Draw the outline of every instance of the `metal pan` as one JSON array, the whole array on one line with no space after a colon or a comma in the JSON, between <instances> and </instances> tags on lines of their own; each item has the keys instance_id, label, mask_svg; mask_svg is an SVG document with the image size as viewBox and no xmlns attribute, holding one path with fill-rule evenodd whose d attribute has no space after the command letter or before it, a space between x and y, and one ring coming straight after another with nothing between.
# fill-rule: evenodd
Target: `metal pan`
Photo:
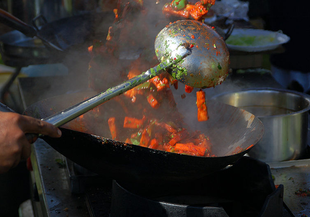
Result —
<instances>
[{"instance_id":1,"label":"metal pan","mask_svg":"<svg viewBox=\"0 0 310 217\"><path fill-rule=\"evenodd\" d=\"M96 111L91 111L83 115L83 119L78 118L63 126L63 136L59 139L55 139L47 137L42 137L46 142L59 152L74 162L96 173L118 180L141 183L163 183L184 182L202 177L233 164L252 148L261 138L264 130L261 121L246 111L224 104L214 101L207 101L210 119L206 122L200 123L193 118L190 124L195 126L209 137L213 144L212 153L217 157L200 157L190 156L172 153L146 148L109 139L110 135L108 130L106 118L114 112L120 116L125 115L117 111L115 101L113 100L100 105L98 108L106 112L100 117L96 116ZM69 94L43 100L32 105L24 112L28 115L39 118L47 117L89 97L94 95L94 92L82 92L75 94Z\"/></svg>"},{"instance_id":2,"label":"metal pan","mask_svg":"<svg viewBox=\"0 0 310 217\"><path fill-rule=\"evenodd\" d=\"M47 24L43 16L40 16L34 19L33 26L27 24L3 10L0 9L0 22L16 30L5 34L0 37L0 40L3 45L3 51L9 56L13 56L21 58L29 58L27 59L35 58L39 59L50 58L54 59L58 57L54 55L56 53L61 56L57 58L61 61L63 52L68 50L74 46L84 44L87 39L91 42L91 37L94 32L94 27L96 29L100 22L100 28L107 32L109 23L113 21L114 17L113 13L108 13L108 12L93 14L87 13L57 20ZM35 25L36 22L41 20L45 21L43 25L39 27ZM88 52L85 48L83 52ZM79 49L77 53L81 51L81 49ZM102 22L103 19L107 22Z\"/></svg>"}]
</instances>

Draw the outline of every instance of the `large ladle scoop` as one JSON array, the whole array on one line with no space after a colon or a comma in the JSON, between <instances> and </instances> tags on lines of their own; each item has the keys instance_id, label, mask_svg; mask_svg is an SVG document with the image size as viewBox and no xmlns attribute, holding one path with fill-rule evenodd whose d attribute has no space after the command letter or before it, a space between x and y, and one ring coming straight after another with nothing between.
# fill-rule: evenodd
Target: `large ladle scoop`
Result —
<instances>
[{"instance_id":1,"label":"large ladle scoop","mask_svg":"<svg viewBox=\"0 0 310 217\"><path fill-rule=\"evenodd\" d=\"M222 38L211 28L205 25L195 21L179 21L169 25L162 30L157 36L155 44L155 49L161 63L160 64L125 82L96 95L80 103L44 119L42 119L58 127L72 120L99 105L135 87L160 74L166 69L179 80L195 87L204 88L208 84L212 83L212 87L221 82L219 81L225 79L228 68L228 52L225 44ZM220 55L216 55L215 48L211 49L211 46L217 46L217 50L221 51ZM177 32L183 36L178 36L181 40L177 40ZM201 68L205 68L206 72L202 72ZM212 69L214 64L217 69ZM201 78L203 82L198 82ZM175 26L179 26L177 30ZM160 39L164 39L161 43ZM161 47L165 48L163 51ZM210 55L209 52L213 53Z\"/></svg>"},{"instance_id":2,"label":"large ladle scoop","mask_svg":"<svg viewBox=\"0 0 310 217\"><path fill-rule=\"evenodd\" d=\"M220 35L209 26L197 21L189 20L181 20L171 24L162 30L156 37L155 44L156 54L159 60L167 56L171 53L180 50L184 46L191 49L191 54L172 67L169 71L174 77L183 83L190 86L200 88L206 88L213 87L223 82L227 78L229 67L229 53L226 44Z\"/></svg>"}]
</instances>

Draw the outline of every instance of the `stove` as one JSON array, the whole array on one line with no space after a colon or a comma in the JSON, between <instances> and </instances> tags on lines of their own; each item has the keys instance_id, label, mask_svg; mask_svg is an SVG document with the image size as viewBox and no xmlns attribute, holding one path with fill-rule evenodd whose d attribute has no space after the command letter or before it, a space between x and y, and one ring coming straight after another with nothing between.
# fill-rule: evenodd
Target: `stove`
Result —
<instances>
[{"instance_id":1,"label":"stove","mask_svg":"<svg viewBox=\"0 0 310 217\"><path fill-rule=\"evenodd\" d=\"M137 217L186 217L197 216L206 217L213 216L222 217L263 216L283 216L291 212L283 205L283 185L274 186L270 170L268 165L248 157L243 157L234 166L198 180L194 180L185 184L176 183L172 185L153 185L135 186L135 184L124 183L113 180L111 185L94 185L85 189L86 199L91 216L105 216L116 217L120 216Z\"/></svg>"},{"instance_id":2,"label":"stove","mask_svg":"<svg viewBox=\"0 0 310 217\"><path fill-rule=\"evenodd\" d=\"M90 217L147 216L174 216L178 217L207 216L295 216L283 201L284 193L284 186L280 183L276 188L270 168L267 164L248 157L243 157L233 166L198 180L183 184L177 183L167 185L163 184L151 185L147 183L142 186L137 186L133 183L126 183L106 177L100 176L85 169L67 159L42 140L38 139L33 145L33 151L31 157L33 169L31 173L33 189L32 199L35 216L61 216ZM42 96L51 97L46 92L56 94L59 87L64 78L20 78L19 83L25 108ZM30 85L37 82L49 88L40 87L41 91L36 90L37 86ZM67 90L62 90L61 95Z\"/></svg>"}]
</instances>

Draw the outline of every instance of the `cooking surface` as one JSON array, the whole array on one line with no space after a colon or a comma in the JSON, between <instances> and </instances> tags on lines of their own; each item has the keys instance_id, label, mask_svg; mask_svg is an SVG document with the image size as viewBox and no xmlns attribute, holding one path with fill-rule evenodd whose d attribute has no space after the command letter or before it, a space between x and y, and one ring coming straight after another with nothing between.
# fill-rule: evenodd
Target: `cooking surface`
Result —
<instances>
[{"instance_id":1,"label":"cooking surface","mask_svg":"<svg viewBox=\"0 0 310 217\"><path fill-rule=\"evenodd\" d=\"M91 198L87 201L95 202L94 195L87 195L71 194L70 190L71 186L63 168L59 168L59 164L57 163L57 159L63 159L63 156L61 155L40 139L34 145L34 151L31 159L37 163L39 173L35 174L36 181L42 183L41 190L43 200L49 216L65 216L69 213L69 216L89 216L85 202L84 197ZM310 202L309 196L301 198L299 195L295 195L295 191L301 188L305 190L309 187L307 180L309 180L309 172L307 167L285 167L280 169L284 163L278 163L278 165L272 165L272 172L275 177L275 184L284 184L284 201L297 217L304 213L309 215L307 208ZM80 89L87 89L86 85L74 86L67 85L63 83L64 79L61 77L55 77L51 78L45 77L36 77L34 78L19 78L20 89L25 108L37 101L56 95L68 93L76 91ZM230 91L239 90L243 88L268 87L272 87L279 88L279 84L274 81L269 73L262 72L248 73L232 73L223 84L211 89L207 89L206 94L207 98L223 92ZM188 95L187 100L195 100L195 95ZM32 84L40 84L38 87ZM61 91L60 87L64 87Z\"/></svg>"},{"instance_id":2,"label":"cooking surface","mask_svg":"<svg viewBox=\"0 0 310 217\"><path fill-rule=\"evenodd\" d=\"M302 191L309 192L310 186L310 159L303 159L301 160L296 160L284 162L276 163L271 163L269 164L271 168L272 173L275 178L275 185L282 184L284 185L284 201L288 204L290 208L296 216L300 216L304 214L309 217L310 213L310 208L309 210L310 203L309 194L301 195Z\"/></svg>"}]
</instances>

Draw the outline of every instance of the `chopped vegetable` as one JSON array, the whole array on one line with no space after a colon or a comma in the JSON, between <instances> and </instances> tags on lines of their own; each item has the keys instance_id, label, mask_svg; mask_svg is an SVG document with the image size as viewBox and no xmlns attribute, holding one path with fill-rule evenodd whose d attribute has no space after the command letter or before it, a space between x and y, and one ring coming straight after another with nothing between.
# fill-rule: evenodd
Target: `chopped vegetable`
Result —
<instances>
[{"instance_id":1,"label":"chopped vegetable","mask_svg":"<svg viewBox=\"0 0 310 217\"><path fill-rule=\"evenodd\" d=\"M196 20L201 20L208 12L211 6L215 4L215 0L203 0L199 1L194 4L191 4L193 3L182 0L174 0L170 3L167 3L163 8L163 13L167 16L171 15L181 17L187 19L191 17L192 18Z\"/></svg>"},{"instance_id":2,"label":"chopped vegetable","mask_svg":"<svg viewBox=\"0 0 310 217\"><path fill-rule=\"evenodd\" d=\"M187 0L173 0L171 4L175 10L181 10L185 8L187 3Z\"/></svg>"},{"instance_id":3,"label":"chopped vegetable","mask_svg":"<svg viewBox=\"0 0 310 217\"><path fill-rule=\"evenodd\" d=\"M110 128L111 137L112 139L116 139L117 137L116 125L115 121L115 117L110 117L108 120L109 130Z\"/></svg>"},{"instance_id":4,"label":"chopped vegetable","mask_svg":"<svg viewBox=\"0 0 310 217\"><path fill-rule=\"evenodd\" d=\"M153 139L152 139L150 143L149 148L156 149L158 148L159 144L155 138Z\"/></svg>"},{"instance_id":5,"label":"chopped vegetable","mask_svg":"<svg viewBox=\"0 0 310 217\"><path fill-rule=\"evenodd\" d=\"M140 141L140 146L147 147L148 147L149 141L150 141L150 137L147 131L147 129L144 129L144 131L142 133Z\"/></svg>"},{"instance_id":6,"label":"chopped vegetable","mask_svg":"<svg viewBox=\"0 0 310 217\"><path fill-rule=\"evenodd\" d=\"M185 86L185 92L187 93L191 93L192 92L194 88L190 86L186 85Z\"/></svg>"},{"instance_id":7,"label":"chopped vegetable","mask_svg":"<svg viewBox=\"0 0 310 217\"><path fill-rule=\"evenodd\" d=\"M191 153L192 155L199 156L204 156L205 154L206 148L200 147L193 144L195 143L188 143L184 144L180 143L176 143L175 147L174 148L177 153L182 153L187 154Z\"/></svg>"},{"instance_id":8,"label":"chopped vegetable","mask_svg":"<svg viewBox=\"0 0 310 217\"><path fill-rule=\"evenodd\" d=\"M148 103L153 107L151 108L157 109L160 105L158 101L159 100L156 100L154 96L152 95L154 94L149 94L147 98Z\"/></svg>"},{"instance_id":9,"label":"chopped vegetable","mask_svg":"<svg viewBox=\"0 0 310 217\"><path fill-rule=\"evenodd\" d=\"M177 68L175 71L164 72L133 88L110 101L108 106L102 105L96 112L96 119L100 114L105 118L108 113L108 126L111 134L111 138L130 144L181 154L200 156L212 156L211 151L212 145L208 137L199 131L192 132L187 129L182 116L178 111L177 105L172 91L170 87L173 85L175 89L178 89L178 81L184 74L189 72ZM146 49L154 40L147 34L150 32L144 18L146 18L147 11L142 0L120 0L114 1L110 0L112 5L109 10L113 10L115 17L113 24L107 29L105 41L94 40L93 45L88 48L91 58L88 71L89 83L89 87L97 91L101 91L106 83L110 87L127 79L131 79L141 74L150 68L158 65L158 60L155 54ZM162 8L163 15L199 20L201 21L216 0L197 0L193 1L185 0L172 0ZM125 51L128 47L136 49L144 48L139 57L132 61L129 59L123 64L123 59L119 57L125 47ZM205 102L205 94L199 98L197 95L198 117L198 121L207 120L208 116L207 109ZM191 35L187 35L191 47L197 47L194 41L199 36ZM193 87L185 86L185 92L190 94L193 90ZM110 83L109 77L114 74L115 75ZM124 120L122 128L119 121ZM137 17L140 22L135 22ZM178 34L177 31L170 34ZM180 97L185 98L185 94ZM115 76L117 79L113 80Z\"/></svg>"},{"instance_id":10,"label":"chopped vegetable","mask_svg":"<svg viewBox=\"0 0 310 217\"><path fill-rule=\"evenodd\" d=\"M125 116L127 117L124 118L124 122L123 127L126 128L136 129L142 127L145 119L145 117L144 115L142 119L138 119L130 117Z\"/></svg>"},{"instance_id":11,"label":"chopped vegetable","mask_svg":"<svg viewBox=\"0 0 310 217\"><path fill-rule=\"evenodd\" d=\"M197 104L198 112L197 117L198 121L207 121L208 119L208 115L206 103L205 96L205 92L201 90L200 90L196 92Z\"/></svg>"}]
</instances>

